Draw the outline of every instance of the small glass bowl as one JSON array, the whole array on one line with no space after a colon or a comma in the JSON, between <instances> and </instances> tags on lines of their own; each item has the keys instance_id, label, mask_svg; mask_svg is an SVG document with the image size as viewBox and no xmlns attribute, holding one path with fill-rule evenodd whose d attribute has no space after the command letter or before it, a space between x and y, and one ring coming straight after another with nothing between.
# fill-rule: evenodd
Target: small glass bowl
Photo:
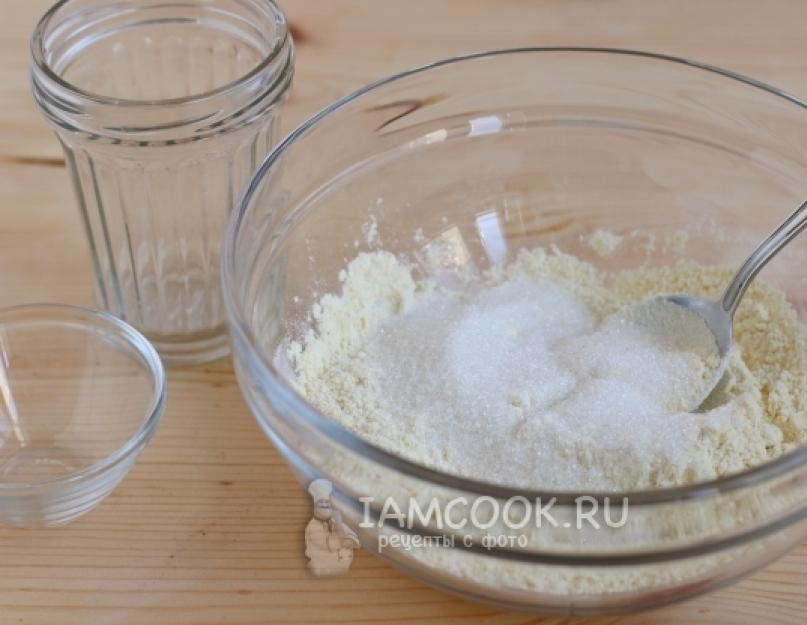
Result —
<instances>
[{"instance_id":1,"label":"small glass bowl","mask_svg":"<svg viewBox=\"0 0 807 625\"><path fill-rule=\"evenodd\" d=\"M107 313L67 305L39 304L0 309L0 523L22 526L48 526L66 524L93 508L117 486L153 435L164 409L166 381L162 362L153 347L138 331Z\"/></svg>"}]
</instances>

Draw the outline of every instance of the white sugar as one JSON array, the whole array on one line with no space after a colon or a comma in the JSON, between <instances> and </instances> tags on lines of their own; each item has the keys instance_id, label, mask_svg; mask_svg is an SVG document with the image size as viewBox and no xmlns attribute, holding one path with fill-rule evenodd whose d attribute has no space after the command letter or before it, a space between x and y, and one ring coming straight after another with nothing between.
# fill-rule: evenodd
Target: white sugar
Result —
<instances>
[{"instance_id":1,"label":"white sugar","mask_svg":"<svg viewBox=\"0 0 807 625\"><path fill-rule=\"evenodd\" d=\"M525 474L554 472L553 483L577 483L577 464L559 460L558 452L565 453L582 443L593 448L638 454L672 454L680 443L681 426L670 421L671 389L691 385L695 355L675 351L641 330L617 319L598 325L585 304L571 291L549 280L529 280L521 278L470 294L438 292L423 298L402 315L391 318L369 336L362 350L364 378L372 381L371 390L389 428L400 428L402 418L428 434L429 440L420 444L452 459L463 471L512 483L522 481Z\"/></svg>"},{"instance_id":2,"label":"white sugar","mask_svg":"<svg viewBox=\"0 0 807 625\"><path fill-rule=\"evenodd\" d=\"M446 381L477 406L489 406L507 412L511 405L527 404L532 411L547 408L570 393L576 384L574 372L561 367L550 351L559 339L588 331L593 327L593 318L573 294L549 282L531 283L525 280L517 280L486 290L458 306L454 318L441 320L440 334L444 337L447 362Z\"/></svg>"}]
</instances>

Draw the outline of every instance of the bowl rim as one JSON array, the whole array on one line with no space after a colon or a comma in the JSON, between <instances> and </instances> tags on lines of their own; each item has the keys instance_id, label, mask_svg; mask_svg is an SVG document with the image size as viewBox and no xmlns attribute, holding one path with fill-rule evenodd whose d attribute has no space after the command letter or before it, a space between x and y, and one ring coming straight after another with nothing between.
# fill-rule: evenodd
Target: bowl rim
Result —
<instances>
[{"instance_id":1,"label":"bowl rim","mask_svg":"<svg viewBox=\"0 0 807 625\"><path fill-rule=\"evenodd\" d=\"M139 428L110 454L91 464L57 478L33 482L0 482L0 496L24 494L29 491L56 487L92 478L107 471L115 465L140 449L154 434L164 411L167 385L164 366L154 346L137 330L127 323L107 312L82 306L56 303L36 303L12 306L0 309L0 330L10 317L20 314L31 319L20 319L17 324L35 323L37 315L47 315L44 320L54 324L77 323L84 330L101 328L112 333L116 338L132 348L142 361L152 381L154 390Z\"/></svg>"},{"instance_id":2,"label":"bowl rim","mask_svg":"<svg viewBox=\"0 0 807 625\"><path fill-rule=\"evenodd\" d=\"M239 347L245 344L251 364L257 365L274 398L271 403L280 401L290 407L295 418L299 418L335 443L367 459L409 476L445 487L480 495L504 498L523 497L545 501L555 498L560 505L573 505L580 496L592 497L599 503L609 500L628 499L632 507L702 499L757 485L807 464L807 445L800 446L760 465L726 476L682 486L628 491L544 490L510 486L468 478L434 469L409 460L373 444L332 420L306 400L292 385L285 383L269 354L259 347L256 338L247 323L239 302L236 277L236 247L241 225L252 203L252 199L273 165L295 142L322 123L331 115L367 94L406 78L446 66L512 54L559 53L628 56L674 64L717 75L771 95L807 110L807 101L762 81L712 65L666 54L619 48L574 46L552 46L548 47L520 47L480 51L442 59L376 80L336 100L300 124L272 149L252 175L234 208L224 235L220 264L223 301L232 340L234 357L239 357Z\"/></svg>"}]
</instances>

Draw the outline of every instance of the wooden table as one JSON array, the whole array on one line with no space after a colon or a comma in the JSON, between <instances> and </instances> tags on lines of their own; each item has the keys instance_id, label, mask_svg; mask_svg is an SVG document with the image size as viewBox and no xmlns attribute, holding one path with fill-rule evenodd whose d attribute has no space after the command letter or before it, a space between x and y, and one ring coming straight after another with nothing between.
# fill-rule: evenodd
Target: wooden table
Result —
<instances>
[{"instance_id":1,"label":"wooden table","mask_svg":"<svg viewBox=\"0 0 807 625\"><path fill-rule=\"evenodd\" d=\"M0 625L99 625L103 624L206 625L281 623L403 623L446 624L568 623L572 620L509 614L453 598L398 573L366 553L358 552L348 577L329 580L310 578L305 569L303 529L310 516L310 500L254 423L238 391L229 362L171 371L169 407L157 436L122 486L97 510L66 528L43 531L0 529ZM298 48L297 75L284 121L287 129L339 95L373 79L429 60L478 49L531 45L583 45L637 48L690 57L750 74L805 97L807 93L807 57L804 33L807 3L797 0L740 1L588 0L284 0ZM40 117L28 92L28 34L49 0L3 0L0 15L0 306L36 300L91 304L90 268L76 210L58 144ZM807 544L765 570L735 586L685 604L627 618L593 619L587 623L797 624L807 622Z\"/></svg>"}]
</instances>

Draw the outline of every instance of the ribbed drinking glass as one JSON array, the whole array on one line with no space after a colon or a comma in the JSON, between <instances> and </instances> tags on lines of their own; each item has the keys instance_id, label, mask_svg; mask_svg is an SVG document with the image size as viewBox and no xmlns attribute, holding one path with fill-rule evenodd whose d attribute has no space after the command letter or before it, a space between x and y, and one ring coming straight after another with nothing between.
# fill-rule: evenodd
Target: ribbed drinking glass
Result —
<instances>
[{"instance_id":1,"label":"ribbed drinking glass","mask_svg":"<svg viewBox=\"0 0 807 625\"><path fill-rule=\"evenodd\" d=\"M62 0L43 16L32 37L32 78L34 97L61 141L90 247L99 305L140 329L153 342L167 362L203 362L227 353L227 341L218 287L219 243L226 219L249 175L275 141L279 107L290 85L293 71L293 47L284 16L272 0L190 0L168 3L157 0Z\"/></svg>"}]
</instances>

